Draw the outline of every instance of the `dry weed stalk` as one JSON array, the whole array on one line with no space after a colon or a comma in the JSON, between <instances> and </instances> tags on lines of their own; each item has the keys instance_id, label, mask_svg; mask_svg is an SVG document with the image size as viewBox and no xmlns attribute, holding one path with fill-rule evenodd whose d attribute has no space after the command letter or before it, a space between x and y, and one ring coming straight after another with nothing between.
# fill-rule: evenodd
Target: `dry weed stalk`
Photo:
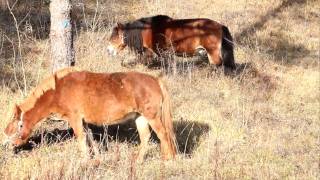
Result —
<instances>
[{"instance_id":1,"label":"dry weed stalk","mask_svg":"<svg viewBox=\"0 0 320 180\"><path fill-rule=\"evenodd\" d=\"M18 57L16 57L14 45L13 47L14 57L13 56L14 61L13 64L15 69L15 60L18 59L18 60L21 64L23 79L24 84L23 87L23 91L21 90L19 85L18 84L16 70L15 71L14 69L14 74L16 82L20 90L20 93L21 91L24 98L27 94L27 85L26 74L23 59L22 54L22 50L20 34L19 26L28 15L28 14L24 17L20 23L19 24L16 18L16 17L13 12L13 8L14 8L18 1L18 0L15 1L11 7L8 0L6 0L7 7L10 13L11 14L14 21L15 26L17 35L18 43ZM12 44L13 46L13 41L10 40L10 41Z\"/></svg>"}]
</instances>

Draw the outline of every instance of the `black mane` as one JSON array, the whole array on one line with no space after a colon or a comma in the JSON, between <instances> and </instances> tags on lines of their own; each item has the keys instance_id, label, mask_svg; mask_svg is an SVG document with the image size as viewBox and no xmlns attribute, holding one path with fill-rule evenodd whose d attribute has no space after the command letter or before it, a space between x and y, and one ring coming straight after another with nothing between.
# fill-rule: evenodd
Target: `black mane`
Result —
<instances>
[{"instance_id":1,"label":"black mane","mask_svg":"<svg viewBox=\"0 0 320 180\"><path fill-rule=\"evenodd\" d=\"M131 22L124 24L124 41L127 46L134 52L138 54L142 54L143 52L143 39L141 31L145 29L145 25L150 25L152 29L161 27L161 23L162 24L167 21L172 19L171 17L164 15L156 15L158 16L153 16L149 17L141 18L132 22Z\"/></svg>"}]
</instances>

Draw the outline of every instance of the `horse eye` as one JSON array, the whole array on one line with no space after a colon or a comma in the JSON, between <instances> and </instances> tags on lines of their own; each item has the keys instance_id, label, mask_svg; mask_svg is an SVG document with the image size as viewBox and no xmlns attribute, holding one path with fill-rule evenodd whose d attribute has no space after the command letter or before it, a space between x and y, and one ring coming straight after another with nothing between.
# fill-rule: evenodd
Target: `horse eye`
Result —
<instances>
[{"instance_id":1,"label":"horse eye","mask_svg":"<svg viewBox=\"0 0 320 180\"><path fill-rule=\"evenodd\" d=\"M18 123L18 127L20 130L23 126L23 124L20 120Z\"/></svg>"}]
</instances>

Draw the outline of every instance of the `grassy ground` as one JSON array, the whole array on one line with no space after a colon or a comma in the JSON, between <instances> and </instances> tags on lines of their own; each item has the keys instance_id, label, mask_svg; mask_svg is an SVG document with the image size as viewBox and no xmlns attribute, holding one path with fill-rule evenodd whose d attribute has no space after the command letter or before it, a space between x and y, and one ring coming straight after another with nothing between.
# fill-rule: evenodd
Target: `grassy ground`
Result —
<instances>
[{"instance_id":1,"label":"grassy ground","mask_svg":"<svg viewBox=\"0 0 320 180\"><path fill-rule=\"evenodd\" d=\"M176 75L168 74L165 78L172 98L174 119L180 153L174 161L161 161L159 147L156 138L152 141L145 163L137 164L132 160L133 154L137 149L137 134L130 124L118 128L111 128L108 142L97 156L103 163L94 167L90 161L80 156L75 139L69 136L68 124L61 122L44 121L36 130L32 138L34 142L32 150L25 150L15 154L0 147L0 179L171 179L320 179L320 76L319 72L320 24L317 20L320 16L320 2L310 0L262 0L258 1L250 0L227 1L217 0L213 2L205 0L193 1L148 0L122 1L109 0L96 2L87 0L84 4L74 1L79 25L75 42L77 64L80 68L100 72L129 71L134 70L156 75L162 70L149 69L141 64L129 69L121 66L121 61L131 59L132 55L125 51L118 57L113 58L106 55L106 39L114 22L130 20L144 16L164 14L178 18L207 17L223 23L229 27L234 37L236 44L235 54L238 70L236 77L225 76L220 70L213 72L206 66L196 66L193 62L197 59L181 58ZM42 1L26 4L21 4L15 9L20 26L22 46L20 59L18 44L12 19L7 11L2 8L0 12L0 86L0 132L4 129L10 118L13 105L22 101L26 93L50 72L49 43L46 32L48 13L46 8L37 8ZM28 8L33 10L28 15Z\"/></svg>"}]
</instances>

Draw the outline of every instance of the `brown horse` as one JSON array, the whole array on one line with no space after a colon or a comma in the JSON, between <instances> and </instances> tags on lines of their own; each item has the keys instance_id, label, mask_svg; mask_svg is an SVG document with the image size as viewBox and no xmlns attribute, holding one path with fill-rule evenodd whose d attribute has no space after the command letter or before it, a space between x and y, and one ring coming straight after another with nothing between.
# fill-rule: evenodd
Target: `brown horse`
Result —
<instances>
[{"instance_id":1,"label":"brown horse","mask_svg":"<svg viewBox=\"0 0 320 180\"><path fill-rule=\"evenodd\" d=\"M151 17L143 18L124 24L118 23L116 27L113 28L112 33L109 40L109 44L107 48L108 54L115 55L127 46L138 55L146 54L148 57L155 54L159 56L162 52L172 48L177 55L182 55L193 56L200 50L206 50L210 64L221 65L232 68L233 69L235 67L233 47L233 39L227 27L215 21L208 19L176 19L163 15L160 15Z\"/></svg>"},{"instance_id":2,"label":"brown horse","mask_svg":"<svg viewBox=\"0 0 320 180\"><path fill-rule=\"evenodd\" d=\"M150 135L149 124L155 132L160 140L162 154L164 159L169 159L174 157L176 153L176 146L170 107L170 98L166 89L160 79L144 74L136 72L100 73L96 73L84 71L76 71L72 69L64 69L56 73L52 76L42 81L35 89L28 98L14 108L14 113L13 118L4 131L7 138L5 142L15 147L25 144L29 137L34 126L44 118L48 117L52 113L59 115L70 124L79 142L82 151L87 152L86 136L83 125L83 121L90 124L101 125L115 124L127 121L133 117L136 117L135 121L141 142L138 157L139 162L143 159Z\"/></svg>"}]
</instances>

